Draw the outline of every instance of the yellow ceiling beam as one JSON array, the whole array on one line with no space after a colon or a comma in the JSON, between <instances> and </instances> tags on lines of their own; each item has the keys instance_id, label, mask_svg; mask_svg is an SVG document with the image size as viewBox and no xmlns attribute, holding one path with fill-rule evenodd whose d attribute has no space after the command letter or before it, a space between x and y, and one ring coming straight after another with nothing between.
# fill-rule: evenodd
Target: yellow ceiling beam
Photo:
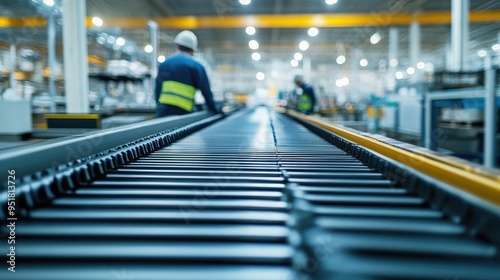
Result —
<instances>
[{"instance_id":1,"label":"yellow ceiling beam","mask_svg":"<svg viewBox=\"0 0 500 280\"><path fill-rule=\"evenodd\" d=\"M305 14L271 15L215 16L203 16L199 17L187 16L174 17L148 18L103 18L104 24L103 28L114 28L135 29L146 28L148 20L154 20L159 24L160 28L173 29L243 28L249 25L252 25L258 28L307 28L312 26L319 27L352 27L375 26L406 25L416 21L424 25L451 24L451 12L426 12L428 13L412 14L372 13L356 14ZM46 27L46 19L37 17L10 18L8 17L0 17L0 28L29 27ZM491 11L476 11L470 12L470 23L496 22L500 21L500 10L495 10ZM92 27L91 18L87 18L86 23L88 27Z\"/></svg>"},{"instance_id":2,"label":"yellow ceiling beam","mask_svg":"<svg viewBox=\"0 0 500 280\"><path fill-rule=\"evenodd\" d=\"M10 28L31 27L35 28L38 27L43 27L47 25L47 21L45 18L39 17L0 17L0 28Z\"/></svg>"},{"instance_id":3,"label":"yellow ceiling beam","mask_svg":"<svg viewBox=\"0 0 500 280\"><path fill-rule=\"evenodd\" d=\"M352 27L375 26L408 25L415 21L425 25L451 24L451 12L430 12L416 15L410 14L390 14L386 13L356 14L307 14L273 15L235 16L224 16L216 17L212 16L196 17L189 16L185 17L172 17L152 18L159 24L160 28L174 29L243 28L250 25L259 28L307 28L312 26L319 27ZM146 26L148 19L140 18L110 18L105 20L105 27L138 28ZM500 21L500 10L498 11L492 11L470 12L470 23L492 22L496 22Z\"/></svg>"}]
</instances>

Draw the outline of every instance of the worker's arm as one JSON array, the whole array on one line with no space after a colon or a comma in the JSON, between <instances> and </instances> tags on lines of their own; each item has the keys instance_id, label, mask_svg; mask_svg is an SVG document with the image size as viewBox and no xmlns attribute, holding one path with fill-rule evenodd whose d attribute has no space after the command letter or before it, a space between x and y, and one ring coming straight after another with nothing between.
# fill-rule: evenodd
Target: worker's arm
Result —
<instances>
[{"instance_id":1,"label":"worker's arm","mask_svg":"<svg viewBox=\"0 0 500 280\"><path fill-rule=\"evenodd\" d=\"M158 73L156 78L155 81L155 102L158 102L159 97L161 92L162 84L165 78L165 74L160 70L161 65L158 69Z\"/></svg>"},{"instance_id":2,"label":"worker's arm","mask_svg":"<svg viewBox=\"0 0 500 280\"><path fill-rule=\"evenodd\" d=\"M202 67L199 67L197 75L198 75L198 83L197 88L199 88L203 95L207 105L209 109L215 113L219 113L220 110L217 107L215 103L213 98L213 94L211 90L210 85L207 74L204 68L200 65Z\"/></svg>"}]
</instances>

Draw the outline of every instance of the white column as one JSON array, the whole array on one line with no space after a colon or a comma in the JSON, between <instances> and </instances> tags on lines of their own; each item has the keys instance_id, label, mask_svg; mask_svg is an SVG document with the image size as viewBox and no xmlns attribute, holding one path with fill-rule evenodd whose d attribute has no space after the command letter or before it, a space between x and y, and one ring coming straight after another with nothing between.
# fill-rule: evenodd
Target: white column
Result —
<instances>
[{"instance_id":1,"label":"white column","mask_svg":"<svg viewBox=\"0 0 500 280\"><path fill-rule=\"evenodd\" d=\"M16 67L16 48L15 44L11 44L10 47L10 69L9 84L10 88L17 92L16 87L15 73Z\"/></svg>"},{"instance_id":2,"label":"white column","mask_svg":"<svg viewBox=\"0 0 500 280\"><path fill-rule=\"evenodd\" d=\"M493 168L495 167L497 152L496 154L497 120L496 95L496 80L495 75L497 71L492 68L492 64L490 56L485 57L485 109L484 113L485 118L484 135L484 164L486 167Z\"/></svg>"},{"instance_id":3,"label":"white column","mask_svg":"<svg viewBox=\"0 0 500 280\"><path fill-rule=\"evenodd\" d=\"M87 37L85 24L86 6L85 0L63 0L63 32L64 54L65 91L66 99L66 113L88 113L89 109L88 88L89 88L87 52Z\"/></svg>"},{"instance_id":4,"label":"white column","mask_svg":"<svg viewBox=\"0 0 500 280\"><path fill-rule=\"evenodd\" d=\"M466 57L468 50L467 44L469 37L469 8L470 4L469 0L451 0L452 8L451 38L451 60L450 62L452 71L459 71L464 70L466 61Z\"/></svg>"},{"instance_id":5,"label":"white column","mask_svg":"<svg viewBox=\"0 0 500 280\"><path fill-rule=\"evenodd\" d=\"M420 59L421 41L421 37L420 24L415 21L411 23L409 32L410 34L409 46L410 52L410 66L416 69L417 69L417 65ZM419 77L418 73L413 74L409 80L413 83L418 81Z\"/></svg>"},{"instance_id":6,"label":"white column","mask_svg":"<svg viewBox=\"0 0 500 280\"><path fill-rule=\"evenodd\" d=\"M55 47L56 37L54 16L52 8L49 13L48 20L48 43L47 41L48 54L47 58L48 62L48 66L50 70L49 81L49 93L51 97L51 104L50 109L51 113L56 113L56 104L55 99L56 95L55 84L55 73L54 69L55 63L55 59L56 45Z\"/></svg>"},{"instance_id":7,"label":"white column","mask_svg":"<svg viewBox=\"0 0 500 280\"><path fill-rule=\"evenodd\" d=\"M398 61L399 57L399 33L397 28L395 27L391 27L389 31L389 51L388 58L389 68L391 72L395 72L395 67L391 67L391 61L395 60Z\"/></svg>"},{"instance_id":8,"label":"white column","mask_svg":"<svg viewBox=\"0 0 500 280\"><path fill-rule=\"evenodd\" d=\"M148 93L147 101L151 101L151 104L155 104L155 84L156 86L155 80L157 76L158 66L158 62L157 60L159 51L158 36L158 32L159 32L157 23L153 21L148 21L148 26L150 33L150 43L153 48L153 50L150 56L151 61L150 64L151 69L150 86L151 92Z\"/></svg>"}]
</instances>

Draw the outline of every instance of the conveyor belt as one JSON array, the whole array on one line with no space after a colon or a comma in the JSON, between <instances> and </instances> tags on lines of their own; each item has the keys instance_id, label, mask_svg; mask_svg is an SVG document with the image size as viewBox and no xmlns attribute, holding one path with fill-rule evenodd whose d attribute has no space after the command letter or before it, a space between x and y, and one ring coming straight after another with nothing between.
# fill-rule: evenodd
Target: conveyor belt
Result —
<instances>
[{"instance_id":1,"label":"conveyor belt","mask_svg":"<svg viewBox=\"0 0 500 280\"><path fill-rule=\"evenodd\" d=\"M79 186L74 190L30 210L16 226L17 273L0 271L0 279L304 279L500 279L500 260L497 243L472 233L467 226L434 207L415 191L386 177L287 117L265 108L258 108L233 115L151 154L132 161ZM7 252L6 244L0 243L3 252Z\"/></svg>"}]
</instances>

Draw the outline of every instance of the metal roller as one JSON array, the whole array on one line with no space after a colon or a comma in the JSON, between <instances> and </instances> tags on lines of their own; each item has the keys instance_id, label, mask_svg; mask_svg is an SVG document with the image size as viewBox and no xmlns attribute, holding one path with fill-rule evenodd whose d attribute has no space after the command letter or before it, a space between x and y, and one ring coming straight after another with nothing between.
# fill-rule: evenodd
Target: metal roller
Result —
<instances>
[{"instance_id":1,"label":"metal roller","mask_svg":"<svg viewBox=\"0 0 500 280\"><path fill-rule=\"evenodd\" d=\"M82 180L74 187L32 206L18 223L16 234L19 241L17 245L18 272L11 274L1 270L2 279L290 279L500 279L499 243L438 207L413 186L388 177L373 165L363 162L290 118L264 107L234 113L224 119L143 156L132 158L127 162L94 174L92 180ZM419 186L435 187L417 175L409 180ZM395 168L391 162L387 161L386 167ZM8 250L3 242L2 252Z\"/></svg>"}]
</instances>

